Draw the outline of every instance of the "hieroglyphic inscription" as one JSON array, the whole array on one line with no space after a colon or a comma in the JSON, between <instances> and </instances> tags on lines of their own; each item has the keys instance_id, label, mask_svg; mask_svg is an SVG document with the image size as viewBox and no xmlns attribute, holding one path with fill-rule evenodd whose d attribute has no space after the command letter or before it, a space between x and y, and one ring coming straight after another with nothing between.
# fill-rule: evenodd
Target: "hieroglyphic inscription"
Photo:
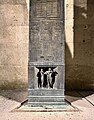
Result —
<instances>
[{"instance_id":1,"label":"hieroglyphic inscription","mask_svg":"<svg viewBox=\"0 0 94 120\"><path fill-rule=\"evenodd\" d=\"M33 8L34 12L34 17L41 17L39 18L44 17L60 17L60 0L32 0L35 2L32 2L36 4L34 6L36 7Z\"/></svg>"},{"instance_id":2,"label":"hieroglyphic inscription","mask_svg":"<svg viewBox=\"0 0 94 120\"><path fill-rule=\"evenodd\" d=\"M62 54L63 44L64 40L63 35L64 34L63 27L62 15L61 4L62 0L32 0L32 4L30 14L31 12L30 31L30 39L31 43L30 47L31 51L30 53L31 59L30 57L31 62L46 62L44 61L51 62L62 62L62 57L61 57L63 53Z\"/></svg>"},{"instance_id":3,"label":"hieroglyphic inscription","mask_svg":"<svg viewBox=\"0 0 94 120\"><path fill-rule=\"evenodd\" d=\"M31 49L32 56L31 54L32 58L31 61L52 61L57 62L62 61L62 47L63 47L62 45L63 41L62 41L63 39L62 34L63 36L62 31L63 31L62 26L62 22L51 21L47 22L49 21L46 22L42 21L41 20L40 25L38 24L37 26L36 22L33 22L32 25L31 34L32 32L31 37L31 45L32 51ZM36 53L36 60L35 57L33 58L33 54L35 56L34 53L35 55ZM42 27L39 27L40 26Z\"/></svg>"}]
</instances>

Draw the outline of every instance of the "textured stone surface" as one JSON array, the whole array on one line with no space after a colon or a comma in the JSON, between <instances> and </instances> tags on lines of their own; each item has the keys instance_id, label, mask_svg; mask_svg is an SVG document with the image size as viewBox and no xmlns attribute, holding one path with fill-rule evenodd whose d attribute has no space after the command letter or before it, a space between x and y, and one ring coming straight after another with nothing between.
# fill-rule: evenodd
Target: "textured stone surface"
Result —
<instances>
[{"instance_id":1,"label":"textured stone surface","mask_svg":"<svg viewBox=\"0 0 94 120\"><path fill-rule=\"evenodd\" d=\"M69 0L65 0L65 27L66 53L65 57L66 65L66 83L67 89L70 88L76 88L80 89L83 88L87 89L94 88L94 75L93 73L94 69L93 65L94 65L94 14L94 0ZM10 81L14 79L15 77L21 81L22 81L22 78L26 83L27 81L27 63L28 59L27 55L28 47L28 35L29 37L28 28L28 7L27 2L28 4L29 0L0 0L0 67L0 84L1 82L6 80L8 82L10 78ZM17 76L17 71L12 71L10 67L9 66L11 63L14 70L17 65L17 70L21 72L22 73L23 73L20 80L20 78L18 74ZM75 87L74 81L79 83L75 85L78 87ZM75 69L78 69L78 71L71 72ZM20 71L20 67L24 68ZM3 70L2 72L2 66L3 66ZM85 83L87 84L85 88ZM82 87L80 85L81 83Z\"/></svg>"},{"instance_id":2,"label":"textured stone surface","mask_svg":"<svg viewBox=\"0 0 94 120\"><path fill-rule=\"evenodd\" d=\"M43 0L38 1L32 0L30 6L30 18L29 22L30 22L29 26L30 30L29 48L29 75L28 73L29 79L29 87L28 104L29 106L33 106L52 105L60 105L64 104L64 75L65 77L64 68L64 31L63 18L64 20L63 13L64 13L63 8L63 4L62 0L56 1L58 0L45 1L47 0L41 1ZM42 68L43 66L43 82L40 83L43 84L39 89L38 83L39 79L38 77L39 69ZM51 87L52 76L53 70L52 73L50 71L50 79L49 76L48 69L53 67L56 72L55 79L54 77L55 82L53 87ZM55 94L54 90L58 91L60 89L62 92L62 94L59 94L61 95L57 97L57 94ZM47 72L47 79L47 81L45 77L45 76ZM39 93L41 94L40 96L39 96L38 92ZM44 93L44 95L42 95L42 93ZM41 80L42 81L42 78L40 78ZM60 5L61 3L62 7ZM33 66L30 65L34 64L33 65ZM38 65L38 66L36 65L37 63ZM33 90L33 95L32 93ZM50 90L50 95L49 93ZM45 70L46 68L46 72ZM37 88L37 92L36 90ZM47 93L47 97L46 95Z\"/></svg>"},{"instance_id":3,"label":"textured stone surface","mask_svg":"<svg viewBox=\"0 0 94 120\"><path fill-rule=\"evenodd\" d=\"M94 89L94 77L93 72L94 66L93 68L94 62L94 47L93 40L94 42L93 38L94 26L94 21L93 12L92 12L94 8L94 1L92 0L74 0L74 7L72 3L71 4L66 1L67 5L66 9L66 14L68 9L69 7L70 14L74 17L72 18L71 16L69 20L70 21L72 22L65 21L66 37L66 72L66 88L71 89ZM69 15L67 14L64 15L66 15L66 19L69 18ZM74 13L72 13L70 12L74 11ZM71 6L73 7L70 7Z\"/></svg>"},{"instance_id":4,"label":"textured stone surface","mask_svg":"<svg viewBox=\"0 0 94 120\"><path fill-rule=\"evenodd\" d=\"M28 18L28 14L27 1L25 0L0 0L0 72L0 88L3 89L21 89L27 87L27 83L28 67L27 68L28 62L28 43L29 35Z\"/></svg>"},{"instance_id":5,"label":"textured stone surface","mask_svg":"<svg viewBox=\"0 0 94 120\"><path fill-rule=\"evenodd\" d=\"M29 61L32 62L54 62L58 63L58 62L62 64L64 61L64 56L63 58L64 52L64 33L63 29L64 27L62 19L63 18L63 14L62 14L63 9L60 6L60 4L63 4L59 1L60 2L54 1L37 1L35 5L35 1L33 1L31 2L30 17L30 41L29 46L30 50L29 54L30 58ZM60 11L61 9L62 9L62 11Z\"/></svg>"},{"instance_id":6,"label":"textured stone surface","mask_svg":"<svg viewBox=\"0 0 94 120\"><path fill-rule=\"evenodd\" d=\"M54 107L53 112L50 106L49 109L45 108L33 108L31 109L27 107L24 107L24 104L21 108L20 107L18 111L13 111L18 105L19 106L22 101L26 99L27 95L27 92L22 90L23 91L0 91L0 119L3 120L32 120L48 120L46 119L51 120L49 119L55 120L59 119L60 120L78 120L94 120L94 91L88 91L84 92L80 91L81 92L77 91L67 91L66 98L70 103L71 101L71 107L70 106L61 110L56 110ZM75 107L79 110L78 111L74 111L76 110L71 108L73 107ZM84 97L82 96L85 95ZM13 112L11 112L12 110Z\"/></svg>"}]
</instances>

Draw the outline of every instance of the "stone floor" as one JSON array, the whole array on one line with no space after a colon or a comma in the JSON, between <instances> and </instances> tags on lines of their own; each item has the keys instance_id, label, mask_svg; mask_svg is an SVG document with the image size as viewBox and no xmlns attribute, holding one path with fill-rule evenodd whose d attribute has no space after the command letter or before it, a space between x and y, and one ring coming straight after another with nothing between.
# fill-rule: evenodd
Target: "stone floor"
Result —
<instances>
[{"instance_id":1,"label":"stone floor","mask_svg":"<svg viewBox=\"0 0 94 120\"><path fill-rule=\"evenodd\" d=\"M0 120L59 120L57 119L62 120L94 120L94 91L67 91L66 94L66 99L70 104L71 102L71 106L76 108L79 110L77 111L72 111L50 112L27 112L13 111L14 109L18 107L26 100L27 96L27 91L23 90L25 91L18 90L12 91L13 90L3 91L4 90L0 91Z\"/></svg>"}]
</instances>

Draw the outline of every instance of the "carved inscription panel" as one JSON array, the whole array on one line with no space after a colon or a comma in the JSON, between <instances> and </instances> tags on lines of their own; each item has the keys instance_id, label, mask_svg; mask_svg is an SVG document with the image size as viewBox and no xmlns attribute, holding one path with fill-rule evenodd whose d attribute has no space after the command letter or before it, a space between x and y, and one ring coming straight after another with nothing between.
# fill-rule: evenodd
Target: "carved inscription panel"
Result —
<instances>
[{"instance_id":1,"label":"carved inscription panel","mask_svg":"<svg viewBox=\"0 0 94 120\"><path fill-rule=\"evenodd\" d=\"M59 10L61 10L61 0L32 0L31 5L31 10L30 15L31 13L30 22L30 53L30 62L45 62L43 61L50 62L63 62L63 58L64 52L63 54L64 42L63 24L63 22L61 18L60 20L61 12L63 12ZM52 19L47 19L49 18L54 18Z\"/></svg>"},{"instance_id":2,"label":"carved inscription panel","mask_svg":"<svg viewBox=\"0 0 94 120\"><path fill-rule=\"evenodd\" d=\"M60 17L60 0L32 0L32 4L34 15L33 13L34 17L41 17L39 18L44 17Z\"/></svg>"}]
</instances>

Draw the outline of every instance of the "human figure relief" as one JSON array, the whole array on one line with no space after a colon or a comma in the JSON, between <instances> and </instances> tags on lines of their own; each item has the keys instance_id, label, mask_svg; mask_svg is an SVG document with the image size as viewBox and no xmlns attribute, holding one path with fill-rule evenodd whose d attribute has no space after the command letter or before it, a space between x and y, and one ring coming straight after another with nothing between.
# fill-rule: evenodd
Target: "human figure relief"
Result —
<instances>
[{"instance_id":1,"label":"human figure relief","mask_svg":"<svg viewBox=\"0 0 94 120\"><path fill-rule=\"evenodd\" d=\"M43 85L43 77L44 79L43 74L43 70L41 69L40 68L38 74L37 72L38 82L38 88L41 88Z\"/></svg>"},{"instance_id":2,"label":"human figure relief","mask_svg":"<svg viewBox=\"0 0 94 120\"><path fill-rule=\"evenodd\" d=\"M55 82L55 78L58 73L53 69L52 71L51 78L52 76L51 87L52 89Z\"/></svg>"},{"instance_id":3,"label":"human figure relief","mask_svg":"<svg viewBox=\"0 0 94 120\"><path fill-rule=\"evenodd\" d=\"M48 70L48 71L45 72L45 73L47 76L47 85L45 85L49 87L47 88L51 88L51 77L52 71L50 67Z\"/></svg>"}]
</instances>

